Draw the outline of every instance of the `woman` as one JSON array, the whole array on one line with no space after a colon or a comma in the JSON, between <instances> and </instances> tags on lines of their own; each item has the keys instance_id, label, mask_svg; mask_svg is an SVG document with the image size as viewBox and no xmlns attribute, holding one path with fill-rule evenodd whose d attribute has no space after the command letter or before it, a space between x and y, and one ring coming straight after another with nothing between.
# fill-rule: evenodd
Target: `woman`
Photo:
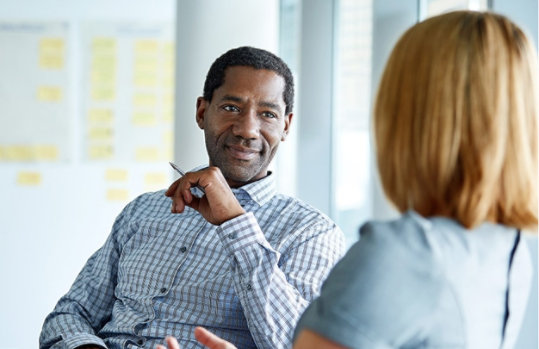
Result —
<instances>
[{"instance_id":1,"label":"woman","mask_svg":"<svg viewBox=\"0 0 539 349\"><path fill-rule=\"evenodd\" d=\"M321 348L320 336L339 347L366 348L432 348L436 347L477 348L499 348L503 340L506 347L511 347L516 338L525 307L530 284L530 264L526 246L518 241L520 229L537 228L537 134L536 75L534 51L521 30L506 18L491 13L453 12L428 19L414 26L403 35L391 54L380 84L374 112L374 126L379 172L385 193L403 215L395 221L366 223L361 229L361 238L331 272L322 289L321 296L306 310L297 327L296 347Z\"/></svg>"},{"instance_id":2,"label":"woman","mask_svg":"<svg viewBox=\"0 0 539 349\"><path fill-rule=\"evenodd\" d=\"M510 348L514 344L524 312L531 280L531 268L526 246L520 240L521 229L537 230L537 131L536 74L534 50L520 29L506 18L495 14L463 11L445 14L425 20L409 29L400 39L389 58L378 92L374 113L374 128L379 172L386 195L403 214L399 219L388 222L369 222L360 229L361 238L335 267L322 287L321 295L307 309L297 325L294 348ZM195 333L200 342L212 348L232 348L200 327ZM171 348L176 348L172 337L166 340Z\"/></svg>"}]
</instances>

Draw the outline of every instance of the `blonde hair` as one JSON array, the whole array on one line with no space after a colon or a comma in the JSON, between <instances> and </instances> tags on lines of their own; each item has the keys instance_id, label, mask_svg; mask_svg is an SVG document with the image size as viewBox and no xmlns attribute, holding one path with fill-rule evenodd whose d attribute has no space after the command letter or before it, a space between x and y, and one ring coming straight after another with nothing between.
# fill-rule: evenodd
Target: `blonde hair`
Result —
<instances>
[{"instance_id":1,"label":"blonde hair","mask_svg":"<svg viewBox=\"0 0 539 349\"><path fill-rule=\"evenodd\" d=\"M537 138L536 59L534 49L520 28L505 17L491 13L464 11L457 11L430 18L411 27L400 39L394 48L384 71L377 96L374 113L374 125L379 173L386 194L401 212L411 208L424 216L446 216L457 220L466 227L471 228L485 221L495 222L515 227L537 229Z\"/></svg>"}]
</instances>

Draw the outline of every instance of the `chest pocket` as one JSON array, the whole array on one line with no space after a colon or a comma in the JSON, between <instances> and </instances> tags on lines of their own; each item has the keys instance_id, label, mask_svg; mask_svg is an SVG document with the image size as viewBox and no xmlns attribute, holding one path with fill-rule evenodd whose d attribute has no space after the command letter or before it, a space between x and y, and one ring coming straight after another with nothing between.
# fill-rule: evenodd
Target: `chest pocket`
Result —
<instances>
[{"instance_id":1,"label":"chest pocket","mask_svg":"<svg viewBox=\"0 0 539 349\"><path fill-rule=\"evenodd\" d=\"M196 237L189 228L195 226L193 220L174 220L146 220L133 223L131 229L135 230L131 238L123 247L119 262L117 293L118 298L124 297L133 299L155 295L164 284L170 284L178 265L185 256L185 246L189 246Z\"/></svg>"}]
</instances>

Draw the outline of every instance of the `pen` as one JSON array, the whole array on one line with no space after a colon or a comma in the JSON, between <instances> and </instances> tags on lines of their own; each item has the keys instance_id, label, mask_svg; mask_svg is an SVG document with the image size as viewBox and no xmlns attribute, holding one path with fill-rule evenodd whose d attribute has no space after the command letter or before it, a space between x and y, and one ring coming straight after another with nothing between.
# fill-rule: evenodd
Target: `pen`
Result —
<instances>
[{"instance_id":1,"label":"pen","mask_svg":"<svg viewBox=\"0 0 539 349\"><path fill-rule=\"evenodd\" d=\"M175 164L171 162L169 162L169 163L173 169L177 171L181 176L185 176L185 172L182 170Z\"/></svg>"},{"instance_id":2,"label":"pen","mask_svg":"<svg viewBox=\"0 0 539 349\"><path fill-rule=\"evenodd\" d=\"M175 164L171 162L169 162L169 163L174 170L178 172L181 176L185 176L185 172ZM198 184L196 187L202 191L205 195L205 190L200 186Z\"/></svg>"}]
</instances>

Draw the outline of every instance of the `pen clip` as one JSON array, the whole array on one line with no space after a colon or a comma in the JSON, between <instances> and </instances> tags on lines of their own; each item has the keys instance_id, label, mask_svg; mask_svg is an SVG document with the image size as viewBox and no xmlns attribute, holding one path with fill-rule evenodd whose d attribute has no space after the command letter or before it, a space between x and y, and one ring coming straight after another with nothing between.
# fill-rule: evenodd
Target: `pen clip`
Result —
<instances>
[{"instance_id":1,"label":"pen clip","mask_svg":"<svg viewBox=\"0 0 539 349\"><path fill-rule=\"evenodd\" d=\"M177 171L181 176L184 176L185 174L186 173L182 170L175 164L171 162L169 162L169 163L173 169Z\"/></svg>"}]
</instances>

